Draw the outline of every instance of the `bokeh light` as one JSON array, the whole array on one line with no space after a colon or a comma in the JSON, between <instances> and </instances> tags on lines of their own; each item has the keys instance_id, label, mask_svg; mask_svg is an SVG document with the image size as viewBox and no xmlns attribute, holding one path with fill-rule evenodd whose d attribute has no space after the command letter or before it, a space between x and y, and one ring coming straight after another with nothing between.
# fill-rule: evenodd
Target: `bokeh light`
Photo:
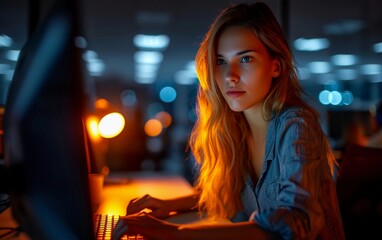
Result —
<instances>
[{"instance_id":1,"label":"bokeh light","mask_svg":"<svg viewBox=\"0 0 382 240\"><path fill-rule=\"evenodd\" d=\"M132 106L136 105L137 101L136 91L129 89L122 91L120 98L121 96L121 100L124 106Z\"/></svg>"},{"instance_id":2,"label":"bokeh light","mask_svg":"<svg viewBox=\"0 0 382 240\"><path fill-rule=\"evenodd\" d=\"M98 99L95 103L95 107L98 109L107 109L109 107L109 103L106 99L102 98Z\"/></svg>"},{"instance_id":3,"label":"bokeh light","mask_svg":"<svg viewBox=\"0 0 382 240\"><path fill-rule=\"evenodd\" d=\"M125 125L125 120L121 113L114 112L108 114L101 119L98 125L98 129L101 136L105 138L112 138L120 134L123 129Z\"/></svg>"},{"instance_id":4,"label":"bokeh light","mask_svg":"<svg viewBox=\"0 0 382 240\"><path fill-rule=\"evenodd\" d=\"M162 111L161 111L157 113L154 118L160 121L163 127L163 128L167 128L171 125L172 121L172 117L171 116L168 112Z\"/></svg>"},{"instance_id":5,"label":"bokeh light","mask_svg":"<svg viewBox=\"0 0 382 240\"><path fill-rule=\"evenodd\" d=\"M86 125L89 135L89 136L92 140L97 142L98 141L100 140L100 136L98 128L98 118L94 116L88 116L86 120Z\"/></svg>"},{"instance_id":6,"label":"bokeh light","mask_svg":"<svg viewBox=\"0 0 382 240\"><path fill-rule=\"evenodd\" d=\"M339 105L343 104L344 105L348 105L352 104L354 98L352 92L348 91L341 92L337 91L332 91L325 90L321 91L318 97L321 104L327 105L331 104L332 105Z\"/></svg>"},{"instance_id":7,"label":"bokeh light","mask_svg":"<svg viewBox=\"0 0 382 240\"><path fill-rule=\"evenodd\" d=\"M154 137L159 135L162 131L163 127L160 121L156 119L151 119L147 121L144 127L144 130L147 135L151 137Z\"/></svg>"},{"instance_id":8,"label":"bokeh light","mask_svg":"<svg viewBox=\"0 0 382 240\"><path fill-rule=\"evenodd\" d=\"M175 100L177 95L176 91L173 87L169 87L169 86L161 89L159 94L160 98L163 102L169 103L174 101Z\"/></svg>"},{"instance_id":9,"label":"bokeh light","mask_svg":"<svg viewBox=\"0 0 382 240\"><path fill-rule=\"evenodd\" d=\"M346 92L343 92L342 96L343 104L345 105L349 105L353 102L354 98L352 92L348 91L344 91Z\"/></svg>"},{"instance_id":10,"label":"bokeh light","mask_svg":"<svg viewBox=\"0 0 382 240\"><path fill-rule=\"evenodd\" d=\"M336 91L332 91L330 95L329 96L329 100L332 105L338 105L340 104L342 100L342 96L340 92Z\"/></svg>"},{"instance_id":11,"label":"bokeh light","mask_svg":"<svg viewBox=\"0 0 382 240\"><path fill-rule=\"evenodd\" d=\"M322 104L327 105L330 103L329 99L330 91L326 90L324 90L320 92L319 96L319 100Z\"/></svg>"}]
</instances>

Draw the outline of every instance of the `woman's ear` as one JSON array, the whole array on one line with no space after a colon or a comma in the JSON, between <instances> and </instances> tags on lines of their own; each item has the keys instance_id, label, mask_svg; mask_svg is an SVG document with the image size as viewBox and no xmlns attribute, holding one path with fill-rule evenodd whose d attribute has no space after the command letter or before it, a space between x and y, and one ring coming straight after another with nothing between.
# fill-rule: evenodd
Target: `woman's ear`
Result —
<instances>
[{"instance_id":1,"label":"woman's ear","mask_svg":"<svg viewBox=\"0 0 382 240\"><path fill-rule=\"evenodd\" d=\"M272 70L272 77L275 78L279 76L281 72L281 65L278 59L274 59L272 65L273 63Z\"/></svg>"}]
</instances>

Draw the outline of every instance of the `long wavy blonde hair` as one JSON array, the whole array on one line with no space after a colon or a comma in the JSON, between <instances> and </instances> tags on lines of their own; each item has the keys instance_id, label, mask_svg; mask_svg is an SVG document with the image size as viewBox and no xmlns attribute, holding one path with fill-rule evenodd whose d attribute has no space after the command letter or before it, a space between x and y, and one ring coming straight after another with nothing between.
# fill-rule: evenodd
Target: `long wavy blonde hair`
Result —
<instances>
[{"instance_id":1,"label":"long wavy blonde hair","mask_svg":"<svg viewBox=\"0 0 382 240\"><path fill-rule=\"evenodd\" d=\"M222 11L212 24L200 46L195 59L197 75L200 83L197 95L196 113L198 117L191 134L189 144L194 157L199 165L200 171L194 186L200 191L199 208L207 212L211 217L220 218L229 218L242 208L240 195L243 188L248 170L249 153L246 138L249 131L249 126L242 112L235 112L231 110L221 94L214 78L214 69L216 61L216 54L217 42L222 31L229 26L245 26L252 30L265 46L272 58L280 61L281 71L280 76L274 79L270 90L265 100L263 111L264 118L268 120L272 116L278 113L287 105L298 105L306 107L316 114L318 114L302 100L302 90L299 84L292 54L282 30L273 13L266 4L258 2L250 5L242 4L232 6ZM330 152L327 144L324 151Z\"/></svg>"}]
</instances>

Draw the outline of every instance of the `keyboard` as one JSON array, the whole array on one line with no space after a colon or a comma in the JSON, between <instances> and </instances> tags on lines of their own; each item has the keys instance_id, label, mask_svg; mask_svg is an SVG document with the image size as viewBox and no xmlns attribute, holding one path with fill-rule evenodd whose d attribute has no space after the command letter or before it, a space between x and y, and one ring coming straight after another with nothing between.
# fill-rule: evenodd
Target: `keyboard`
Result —
<instances>
[{"instance_id":1,"label":"keyboard","mask_svg":"<svg viewBox=\"0 0 382 240\"><path fill-rule=\"evenodd\" d=\"M93 218L94 231L95 239L98 240L110 240L113 230L115 227L118 221L120 216L118 215L95 214L94 214ZM140 235L130 236L125 235L120 239L125 240L144 240L143 236Z\"/></svg>"}]
</instances>

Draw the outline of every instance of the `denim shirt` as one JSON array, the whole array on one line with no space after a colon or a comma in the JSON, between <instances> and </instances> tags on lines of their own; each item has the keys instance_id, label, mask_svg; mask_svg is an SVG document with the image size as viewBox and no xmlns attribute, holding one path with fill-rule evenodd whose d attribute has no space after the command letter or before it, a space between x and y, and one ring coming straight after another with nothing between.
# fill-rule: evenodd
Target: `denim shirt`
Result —
<instances>
[{"instance_id":1,"label":"denim shirt","mask_svg":"<svg viewBox=\"0 0 382 240\"><path fill-rule=\"evenodd\" d=\"M313 114L301 108L288 108L270 120L267 132L264 161L258 182L254 185L249 174L241 194L244 210L231 219L234 222L248 220L256 221L262 228L277 233L284 239L315 239L328 221L325 209L338 208L337 202L329 202L322 204L319 195L330 189L333 194L335 188L332 179L322 182L320 170L329 171L326 154L321 152L321 147L325 136L318 121ZM327 184L323 191L322 184Z\"/></svg>"}]
</instances>

